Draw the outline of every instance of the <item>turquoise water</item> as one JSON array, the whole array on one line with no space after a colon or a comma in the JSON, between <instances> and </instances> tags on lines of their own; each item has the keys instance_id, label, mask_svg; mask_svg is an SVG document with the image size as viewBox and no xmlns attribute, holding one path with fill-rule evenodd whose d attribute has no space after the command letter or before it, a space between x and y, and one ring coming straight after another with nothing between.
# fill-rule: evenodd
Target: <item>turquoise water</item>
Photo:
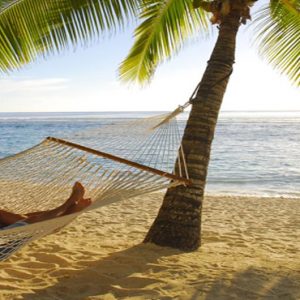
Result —
<instances>
[{"instance_id":1,"label":"turquoise water","mask_svg":"<svg viewBox=\"0 0 300 300\"><path fill-rule=\"evenodd\" d=\"M207 193L291 196L300 196L300 112L226 112L221 115L215 137L209 171ZM14 154L32 146L48 136L72 136L78 131L84 130L110 124L123 119L138 118L156 114L152 112L106 112L104 113L0 113L0 158ZM184 126L183 120L180 124Z\"/></svg>"}]
</instances>

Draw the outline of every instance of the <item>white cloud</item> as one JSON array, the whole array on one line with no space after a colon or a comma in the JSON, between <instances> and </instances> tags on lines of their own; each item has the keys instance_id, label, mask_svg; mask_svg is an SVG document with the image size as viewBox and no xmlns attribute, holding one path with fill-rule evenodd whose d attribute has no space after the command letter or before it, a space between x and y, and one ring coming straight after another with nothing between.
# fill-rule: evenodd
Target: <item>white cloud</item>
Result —
<instances>
[{"instance_id":1,"label":"white cloud","mask_svg":"<svg viewBox=\"0 0 300 300\"><path fill-rule=\"evenodd\" d=\"M6 79L0 80L0 88L1 94L10 94L14 93L15 94L30 93L36 93L54 91L60 90L66 88L69 80L65 78L44 78L42 79Z\"/></svg>"}]
</instances>

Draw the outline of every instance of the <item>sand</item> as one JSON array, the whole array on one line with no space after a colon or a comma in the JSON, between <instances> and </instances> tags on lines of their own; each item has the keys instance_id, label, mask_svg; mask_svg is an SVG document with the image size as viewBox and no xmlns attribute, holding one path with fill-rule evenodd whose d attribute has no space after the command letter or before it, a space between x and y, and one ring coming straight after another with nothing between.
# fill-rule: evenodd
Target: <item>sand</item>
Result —
<instances>
[{"instance_id":1,"label":"sand","mask_svg":"<svg viewBox=\"0 0 300 300\"><path fill-rule=\"evenodd\" d=\"M157 213L163 194L157 193L109 206L83 215L60 232L28 245L8 260L0 263L0 299L54 300L59 299L71 300L82 299L90 300L101 299L109 300L118 299L207 299L211 300L228 299L300 299L300 199L263 198L222 196L210 196L205 199L203 215L203 245L198 251L186 253L149 244L140 243Z\"/></svg>"}]
</instances>

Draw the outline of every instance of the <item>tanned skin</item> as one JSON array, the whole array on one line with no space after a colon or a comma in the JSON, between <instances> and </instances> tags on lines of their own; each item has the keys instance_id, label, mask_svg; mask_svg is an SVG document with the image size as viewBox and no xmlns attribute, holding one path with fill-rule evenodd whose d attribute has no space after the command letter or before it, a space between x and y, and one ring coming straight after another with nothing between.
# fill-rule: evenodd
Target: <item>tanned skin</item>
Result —
<instances>
[{"instance_id":1,"label":"tanned skin","mask_svg":"<svg viewBox=\"0 0 300 300\"><path fill-rule=\"evenodd\" d=\"M91 204L91 199L89 198L85 199L84 196L85 190L83 186L80 182L76 182L72 188L72 192L69 198L61 205L57 208L45 211L41 211L33 212L25 214L16 214L8 211L0 210L0 223L5 226L13 224L19 221L23 221L30 224L42 221L69 214L77 212L82 210Z\"/></svg>"}]
</instances>

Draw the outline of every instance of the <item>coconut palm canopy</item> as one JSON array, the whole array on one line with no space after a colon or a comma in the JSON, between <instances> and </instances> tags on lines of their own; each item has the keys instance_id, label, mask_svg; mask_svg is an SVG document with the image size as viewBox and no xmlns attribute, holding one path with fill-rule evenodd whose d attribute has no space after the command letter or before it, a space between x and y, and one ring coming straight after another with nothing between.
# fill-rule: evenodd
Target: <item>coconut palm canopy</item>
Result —
<instances>
[{"instance_id":1,"label":"coconut palm canopy","mask_svg":"<svg viewBox=\"0 0 300 300\"><path fill-rule=\"evenodd\" d=\"M85 46L107 33L109 34L123 28L129 22L133 21L138 23L135 33L135 42L130 52L120 67L120 77L127 81L137 81L142 82L149 81L153 75L157 66L162 62L178 52L187 41L209 30L208 9L207 4L228 1L224 0L206 2L198 0L131 0L57 0L50 1L38 0L0 0L0 69L5 72L19 67L40 57L45 57L81 45ZM271 0L266 2L264 7L257 12L251 25L256 35L260 54L267 58L273 66L289 76L293 83L300 85L299 65L300 43L300 0ZM250 6L254 1L240 0L236 2L246 1Z\"/></svg>"},{"instance_id":2,"label":"coconut palm canopy","mask_svg":"<svg viewBox=\"0 0 300 300\"><path fill-rule=\"evenodd\" d=\"M55 0L51 1L37 0L0 0L0 68L3 72L15 69L40 57L46 57L80 45L85 46L97 39L105 33L110 33L117 29L121 28L138 12L138 1L132 0L106 0L102 1L90 0L81 1L75 0Z\"/></svg>"}]
</instances>

